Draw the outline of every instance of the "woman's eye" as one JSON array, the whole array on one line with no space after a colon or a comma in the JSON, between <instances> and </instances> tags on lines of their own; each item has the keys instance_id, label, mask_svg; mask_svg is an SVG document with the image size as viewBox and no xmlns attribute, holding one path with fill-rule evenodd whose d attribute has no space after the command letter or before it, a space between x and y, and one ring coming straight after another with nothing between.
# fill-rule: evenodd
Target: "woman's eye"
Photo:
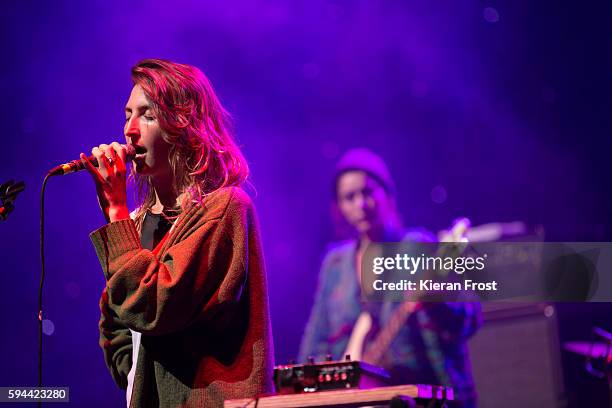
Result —
<instances>
[{"instance_id":1,"label":"woman's eye","mask_svg":"<svg viewBox=\"0 0 612 408\"><path fill-rule=\"evenodd\" d=\"M145 115L145 117L144 115L145 119L150 121L154 120L154 117L152 116Z\"/></svg>"}]
</instances>

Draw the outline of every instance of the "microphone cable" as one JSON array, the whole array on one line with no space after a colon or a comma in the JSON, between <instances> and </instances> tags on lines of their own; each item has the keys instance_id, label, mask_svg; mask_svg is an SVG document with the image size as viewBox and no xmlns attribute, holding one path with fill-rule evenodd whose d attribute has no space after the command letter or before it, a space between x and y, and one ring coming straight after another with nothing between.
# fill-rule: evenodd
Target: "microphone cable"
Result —
<instances>
[{"instance_id":1,"label":"microphone cable","mask_svg":"<svg viewBox=\"0 0 612 408\"><path fill-rule=\"evenodd\" d=\"M38 387L42 389L43 379L43 289L45 274L44 237L44 195L47 182L51 175L50 173L45 176L42 186L40 200L40 250L41 270L40 283L38 297ZM37 404L39 408L42 406L42 401L39 400Z\"/></svg>"}]
</instances>

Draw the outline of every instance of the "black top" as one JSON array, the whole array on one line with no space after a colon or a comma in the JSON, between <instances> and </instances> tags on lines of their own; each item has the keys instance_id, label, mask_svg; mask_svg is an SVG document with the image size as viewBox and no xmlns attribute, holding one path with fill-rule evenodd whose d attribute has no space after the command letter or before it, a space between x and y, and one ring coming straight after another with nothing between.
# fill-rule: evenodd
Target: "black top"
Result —
<instances>
[{"instance_id":1,"label":"black top","mask_svg":"<svg viewBox=\"0 0 612 408\"><path fill-rule=\"evenodd\" d=\"M147 210L143 223L141 233L141 244L143 248L153 250L171 228L172 223L165 218L162 214L154 214Z\"/></svg>"}]
</instances>

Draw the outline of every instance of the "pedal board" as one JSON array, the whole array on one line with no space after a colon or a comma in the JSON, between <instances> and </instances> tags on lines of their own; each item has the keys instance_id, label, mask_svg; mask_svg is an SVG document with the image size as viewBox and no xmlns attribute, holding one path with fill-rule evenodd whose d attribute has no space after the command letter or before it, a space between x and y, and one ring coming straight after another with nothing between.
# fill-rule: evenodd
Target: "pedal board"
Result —
<instances>
[{"instance_id":1,"label":"pedal board","mask_svg":"<svg viewBox=\"0 0 612 408\"><path fill-rule=\"evenodd\" d=\"M384 369L359 361L353 361L349 359L342 361L328 361L316 363L311 358L308 364L301 364L279 365L274 368L274 380L277 393L282 394L296 394L300 393L352 388L363 389L385 386L390 384L390 376Z\"/></svg>"}]
</instances>

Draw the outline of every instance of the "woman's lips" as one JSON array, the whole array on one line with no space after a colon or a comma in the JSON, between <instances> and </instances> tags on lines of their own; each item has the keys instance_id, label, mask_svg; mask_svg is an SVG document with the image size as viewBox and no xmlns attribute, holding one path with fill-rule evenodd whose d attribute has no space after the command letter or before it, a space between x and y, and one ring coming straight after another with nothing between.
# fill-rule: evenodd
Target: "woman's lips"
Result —
<instances>
[{"instance_id":1,"label":"woman's lips","mask_svg":"<svg viewBox=\"0 0 612 408\"><path fill-rule=\"evenodd\" d=\"M146 148L144 148L144 146L135 145L131 145L134 149L135 154L137 155L146 153Z\"/></svg>"}]
</instances>

